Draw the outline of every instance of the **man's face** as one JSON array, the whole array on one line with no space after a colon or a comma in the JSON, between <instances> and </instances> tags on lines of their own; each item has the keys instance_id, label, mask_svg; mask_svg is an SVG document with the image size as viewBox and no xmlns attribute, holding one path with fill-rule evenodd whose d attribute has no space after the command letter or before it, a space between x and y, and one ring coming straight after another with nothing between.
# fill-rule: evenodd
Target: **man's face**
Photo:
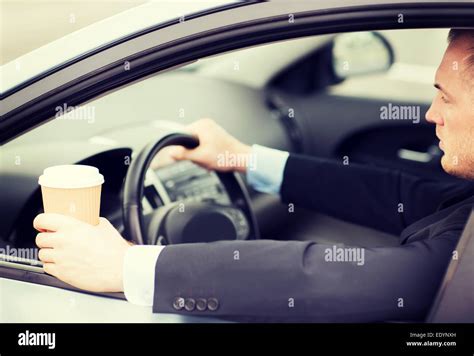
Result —
<instances>
[{"instance_id":1,"label":"man's face","mask_svg":"<svg viewBox=\"0 0 474 356\"><path fill-rule=\"evenodd\" d=\"M474 46L472 40L465 36L457 39L448 46L435 77L435 85L437 93L426 115L426 120L436 125L436 133L440 141L440 147L444 154L441 162L444 170L450 174L469 179L474 179L474 68L467 68L467 58L470 53L469 48Z\"/></svg>"}]
</instances>

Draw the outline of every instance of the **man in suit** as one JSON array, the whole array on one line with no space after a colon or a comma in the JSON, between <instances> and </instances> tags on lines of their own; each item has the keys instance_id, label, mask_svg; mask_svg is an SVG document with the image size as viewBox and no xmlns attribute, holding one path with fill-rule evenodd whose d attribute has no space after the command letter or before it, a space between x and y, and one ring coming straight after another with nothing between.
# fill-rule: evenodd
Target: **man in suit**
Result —
<instances>
[{"instance_id":1,"label":"man in suit","mask_svg":"<svg viewBox=\"0 0 474 356\"><path fill-rule=\"evenodd\" d=\"M450 259L456 255L455 247L474 204L474 191L469 180L474 180L474 30L456 30L450 32L449 44L435 78L435 86L438 91L426 116L427 120L435 125L443 152L442 165L445 171L463 179L447 183L421 178L393 170L371 167L291 154L256 145L248 146L236 140L211 120L201 120L189 126L189 131L199 137L200 146L192 150L174 148L171 154L176 160L189 159L210 169L239 171L245 173L250 184L259 191L280 195L283 202L314 209L351 222L398 234L401 246L363 249L352 255L343 250L309 241L231 241L163 246L130 246L106 219L101 218L99 226L93 227L71 218L53 214L40 214L34 221L35 228L40 231L36 239L45 271L72 285L91 291L123 291L130 302L154 307L153 311L224 317L243 320L336 321L423 320L429 308ZM243 165L220 167L215 158L222 153L257 156L257 170L249 170ZM234 258L236 250L240 258Z\"/></svg>"}]
</instances>

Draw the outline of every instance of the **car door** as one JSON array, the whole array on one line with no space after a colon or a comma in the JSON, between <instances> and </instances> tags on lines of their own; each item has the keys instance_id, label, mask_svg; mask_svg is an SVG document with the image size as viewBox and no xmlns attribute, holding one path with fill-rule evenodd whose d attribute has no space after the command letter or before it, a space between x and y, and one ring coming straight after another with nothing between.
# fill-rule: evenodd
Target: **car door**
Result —
<instances>
[{"instance_id":1,"label":"car door","mask_svg":"<svg viewBox=\"0 0 474 356\"><path fill-rule=\"evenodd\" d=\"M126 301L123 294L110 294L96 295L75 290L64 289L64 285L56 287L34 283L34 272L23 272L23 280L0 277L0 289L2 293L0 301L0 322L5 323L188 323L223 322L216 319L195 317L172 314L156 314L151 312L151 307L145 307L132 304ZM5 276L4 271L5 267L0 267L0 274Z\"/></svg>"}]
</instances>

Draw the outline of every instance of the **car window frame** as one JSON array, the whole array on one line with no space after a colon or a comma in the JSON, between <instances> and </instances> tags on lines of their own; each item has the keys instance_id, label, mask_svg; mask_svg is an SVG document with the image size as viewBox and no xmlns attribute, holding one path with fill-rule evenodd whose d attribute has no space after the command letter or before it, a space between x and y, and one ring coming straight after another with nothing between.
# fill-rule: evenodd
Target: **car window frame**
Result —
<instances>
[{"instance_id":1,"label":"car window frame","mask_svg":"<svg viewBox=\"0 0 474 356\"><path fill-rule=\"evenodd\" d=\"M351 0L344 7L340 1L331 8L328 3L300 2L260 2L214 13L157 30L135 38L90 56L68 66L8 96L3 95L0 113L4 119L0 121L0 145L5 143L41 123L54 117L53 108L66 102L71 106L76 106L104 93L145 77L205 57L233 50L276 41L311 35L357 31L425 27L472 27L473 8L470 0L453 3L445 1L422 1L415 3L397 0L379 0L381 4L371 4L361 0ZM411 21L401 26L396 20L401 12ZM289 14L298 20L289 27ZM132 70L123 69L126 62L132 65Z\"/></svg>"}]
</instances>

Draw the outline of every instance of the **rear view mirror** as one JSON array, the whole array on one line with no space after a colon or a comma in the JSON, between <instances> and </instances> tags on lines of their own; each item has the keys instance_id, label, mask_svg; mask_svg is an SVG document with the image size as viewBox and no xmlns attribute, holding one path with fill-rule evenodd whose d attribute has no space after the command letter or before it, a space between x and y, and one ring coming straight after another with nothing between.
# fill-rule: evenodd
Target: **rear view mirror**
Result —
<instances>
[{"instance_id":1,"label":"rear view mirror","mask_svg":"<svg viewBox=\"0 0 474 356\"><path fill-rule=\"evenodd\" d=\"M333 43L332 54L332 65L334 73L339 79L345 79L349 77L385 71L389 69L393 62L393 52L392 48L385 38L375 32L358 32L356 33L346 33L336 36Z\"/></svg>"}]
</instances>

